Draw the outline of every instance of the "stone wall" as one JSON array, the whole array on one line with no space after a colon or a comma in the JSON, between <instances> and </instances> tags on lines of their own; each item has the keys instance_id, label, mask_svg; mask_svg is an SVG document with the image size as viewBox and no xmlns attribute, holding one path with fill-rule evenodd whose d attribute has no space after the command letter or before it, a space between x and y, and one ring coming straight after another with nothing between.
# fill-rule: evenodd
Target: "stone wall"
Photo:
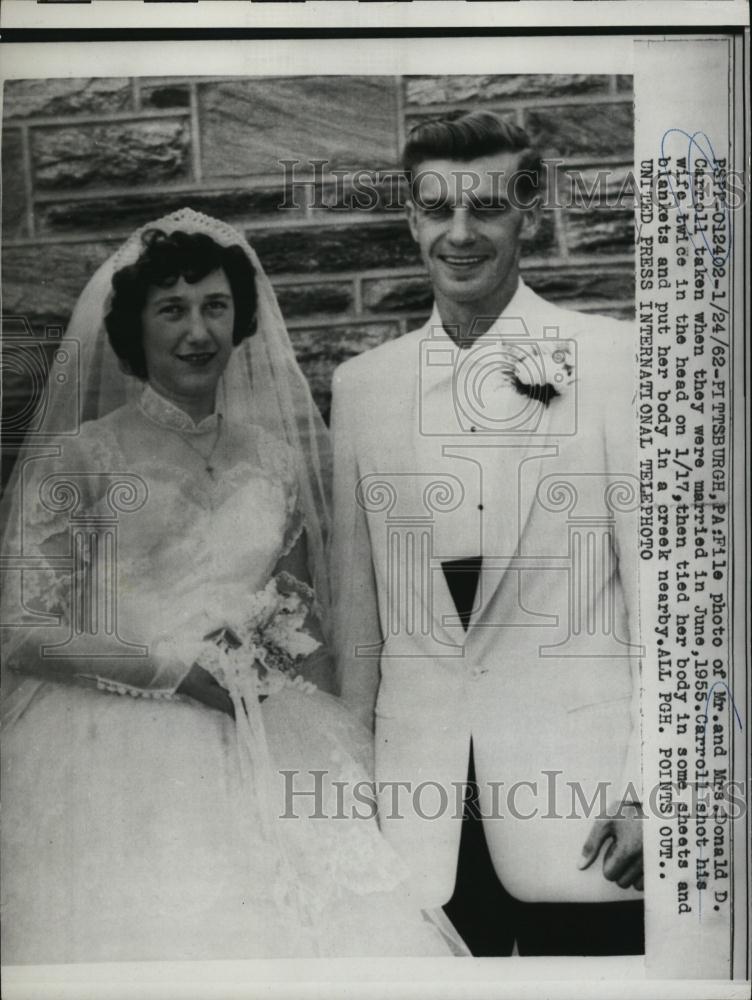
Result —
<instances>
[{"instance_id":1,"label":"stone wall","mask_svg":"<svg viewBox=\"0 0 752 1000\"><path fill-rule=\"evenodd\" d=\"M319 172L297 208L292 208L280 160L299 160L296 179L314 178L310 160L328 160L328 170L395 169L406 131L416 122L461 108L489 107L510 116L527 128L545 153L592 180L598 169L608 168L616 191L632 165L632 78L596 75L504 76L85 79L7 82L3 93L3 311L7 329L17 329L23 316L35 336L43 339L46 326L64 327L74 302L93 270L133 228L185 203L243 228L273 280L297 351L323 413L328 413L330 374L337 363L421 323L430 311L431 295L393 188L377 189L371 211L350 210L333 175ZM540 229L525 249L525 279L547 298L589 311L631 317L633 309L633 213L630 199L609 207L547 208ZM13 365L7 366L6 407L20 406L28 387Z\"/></svg>"}]
</instances>

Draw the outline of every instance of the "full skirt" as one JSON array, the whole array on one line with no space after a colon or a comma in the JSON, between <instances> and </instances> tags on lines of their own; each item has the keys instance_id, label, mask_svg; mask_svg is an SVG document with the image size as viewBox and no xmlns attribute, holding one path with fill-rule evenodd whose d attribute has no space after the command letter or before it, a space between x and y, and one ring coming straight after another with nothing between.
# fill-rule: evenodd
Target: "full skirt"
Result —
<instances>
[{"instance_id":1,"label":"full skirt","mask_svg":"<svg viewBox=\"0 0 752 1000\"><path fill-rule=\"evenodd\" d=\"M332 956L437 956L468 953L442 914L422 912L412 900L406 871L378 831L368 792L370 740L334 698L286 687L263 702L261 714L270 767L249 760L232 718L187 700L154 700L109 694L68 685L43 683L4 728L2 752L3 788L2 916L3 958L7 964L114 961L233 959ZM22 704L24 685L15 695Z\"/></svg>"}]
</instances>

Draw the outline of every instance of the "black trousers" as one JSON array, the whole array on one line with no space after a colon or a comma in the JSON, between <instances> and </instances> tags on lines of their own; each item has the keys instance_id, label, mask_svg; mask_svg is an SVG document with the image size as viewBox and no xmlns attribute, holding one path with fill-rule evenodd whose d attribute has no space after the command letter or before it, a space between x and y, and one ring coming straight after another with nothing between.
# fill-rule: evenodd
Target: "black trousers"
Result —
<instances>
[{"instance_id":1,"label":"black trousers","mask_svg":"<svg viewBox=\"0 0 752 1000\"><path fill-rule=\"evenodd\" d=\"M510 955L516 942L518 953L523 956L624 955L644 953L644 907L642 901L606 903L524 903L509 894L498 879L490 857L480 816L473 752L471 743L468 776L469 792L464 807L455 892L443 909L475 956L481 957ZM443 564L446 579L463 625L467 629L476 593L481 557ZM541 864L557 862L553 859L541 859Z\"/></svg>"},{"instance_id":2,"label":"black trousers","mask_svg":"<svg viewBox=\"0 0 752 1000\"><path fill-rule=\"evenodd\" d=\"M511 954L516 940L518 953L523 956L610 955L644 954L644 910L642 900L610 903L524 903L509 894L498 879L490 857L479 813L476 780L471 746L468 780L471 792L466 799L460 845L455 892L443 910L455 926L474 956L503 956ZM541 863L556 863L556 859L541 859Z\"/></svg>"}]
</instances>

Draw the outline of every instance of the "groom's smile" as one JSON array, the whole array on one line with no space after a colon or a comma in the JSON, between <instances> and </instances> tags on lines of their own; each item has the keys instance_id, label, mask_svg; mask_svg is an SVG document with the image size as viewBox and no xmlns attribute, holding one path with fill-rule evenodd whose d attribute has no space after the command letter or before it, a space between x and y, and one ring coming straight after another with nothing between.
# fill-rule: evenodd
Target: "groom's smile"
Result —
<instances>
[{"instance_id":1,"label":"groom's smile","mask_svg":"<svg viewBox=\"0 0 752 1000\"><path fill-rule=\"evenodd\" d=\"M478 255L468 256L445 254L438 255L442 261L451 268L456 269L459 273L471 271L490 258L486 255Z\"/></svg>"},{"instance_id":2,"label":"groom's smile","mask_svg":"<svg viewBox=\"0 0 752 1000\"><path fill-rule=\"evenodd\" d=\"M516 286L520 236L524 220L531 214L526 208L510 205L510 196L519 167L519 153L501 153L466 161L435 159L424 161L415 175L412 188L413 196L407 207L410 228L430 277L440 312L444 303L460 303L474 308L475 312L497 315Z\"/></svg>"}]
</instances>

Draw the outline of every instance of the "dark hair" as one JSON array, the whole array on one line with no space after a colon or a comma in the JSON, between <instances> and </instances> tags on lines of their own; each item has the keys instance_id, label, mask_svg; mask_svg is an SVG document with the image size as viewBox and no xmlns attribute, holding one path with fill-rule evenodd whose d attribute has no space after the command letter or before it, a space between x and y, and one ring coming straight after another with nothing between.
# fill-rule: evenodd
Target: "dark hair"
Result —
<instances>
[{"instance_id":1,"label":"dark hair","mask_svg":"<svg viewBox=\"0 0 752 1000\"><path fill-rule=\"evenodd\" d=\"M194 284L216 270L222 270L228 279L234 302L233 344L237 345L256 331L256 299L255 272L243 249L238 245L223 247L206 234L177 231L167 234L156 228L142 234L143 250L136 262L116 272L112 280L113 293L105 324L111 345L125 371L142 379L147 377L141 318L150 287L170 288L182 277L189 283Z\"/></svg>"},{"instance_id":2,"label":"dark hair","mask_svg":"<svg viewBox=\"0 0 752 1000\"><path fill-rule=\"evenodd\" d=\"M527 134L522 128L490 111L482 110L470 112L461 112L417 124L409 133L403 153L403 168L412 189L414 170L423 162L430 159L448 159L466 162L484 156L500 153L519 153L518 174L525 174L526 186L530 194L537 192L541 184L542 164L539 152L533 147Z\"/></svg>"}]
</instances>

